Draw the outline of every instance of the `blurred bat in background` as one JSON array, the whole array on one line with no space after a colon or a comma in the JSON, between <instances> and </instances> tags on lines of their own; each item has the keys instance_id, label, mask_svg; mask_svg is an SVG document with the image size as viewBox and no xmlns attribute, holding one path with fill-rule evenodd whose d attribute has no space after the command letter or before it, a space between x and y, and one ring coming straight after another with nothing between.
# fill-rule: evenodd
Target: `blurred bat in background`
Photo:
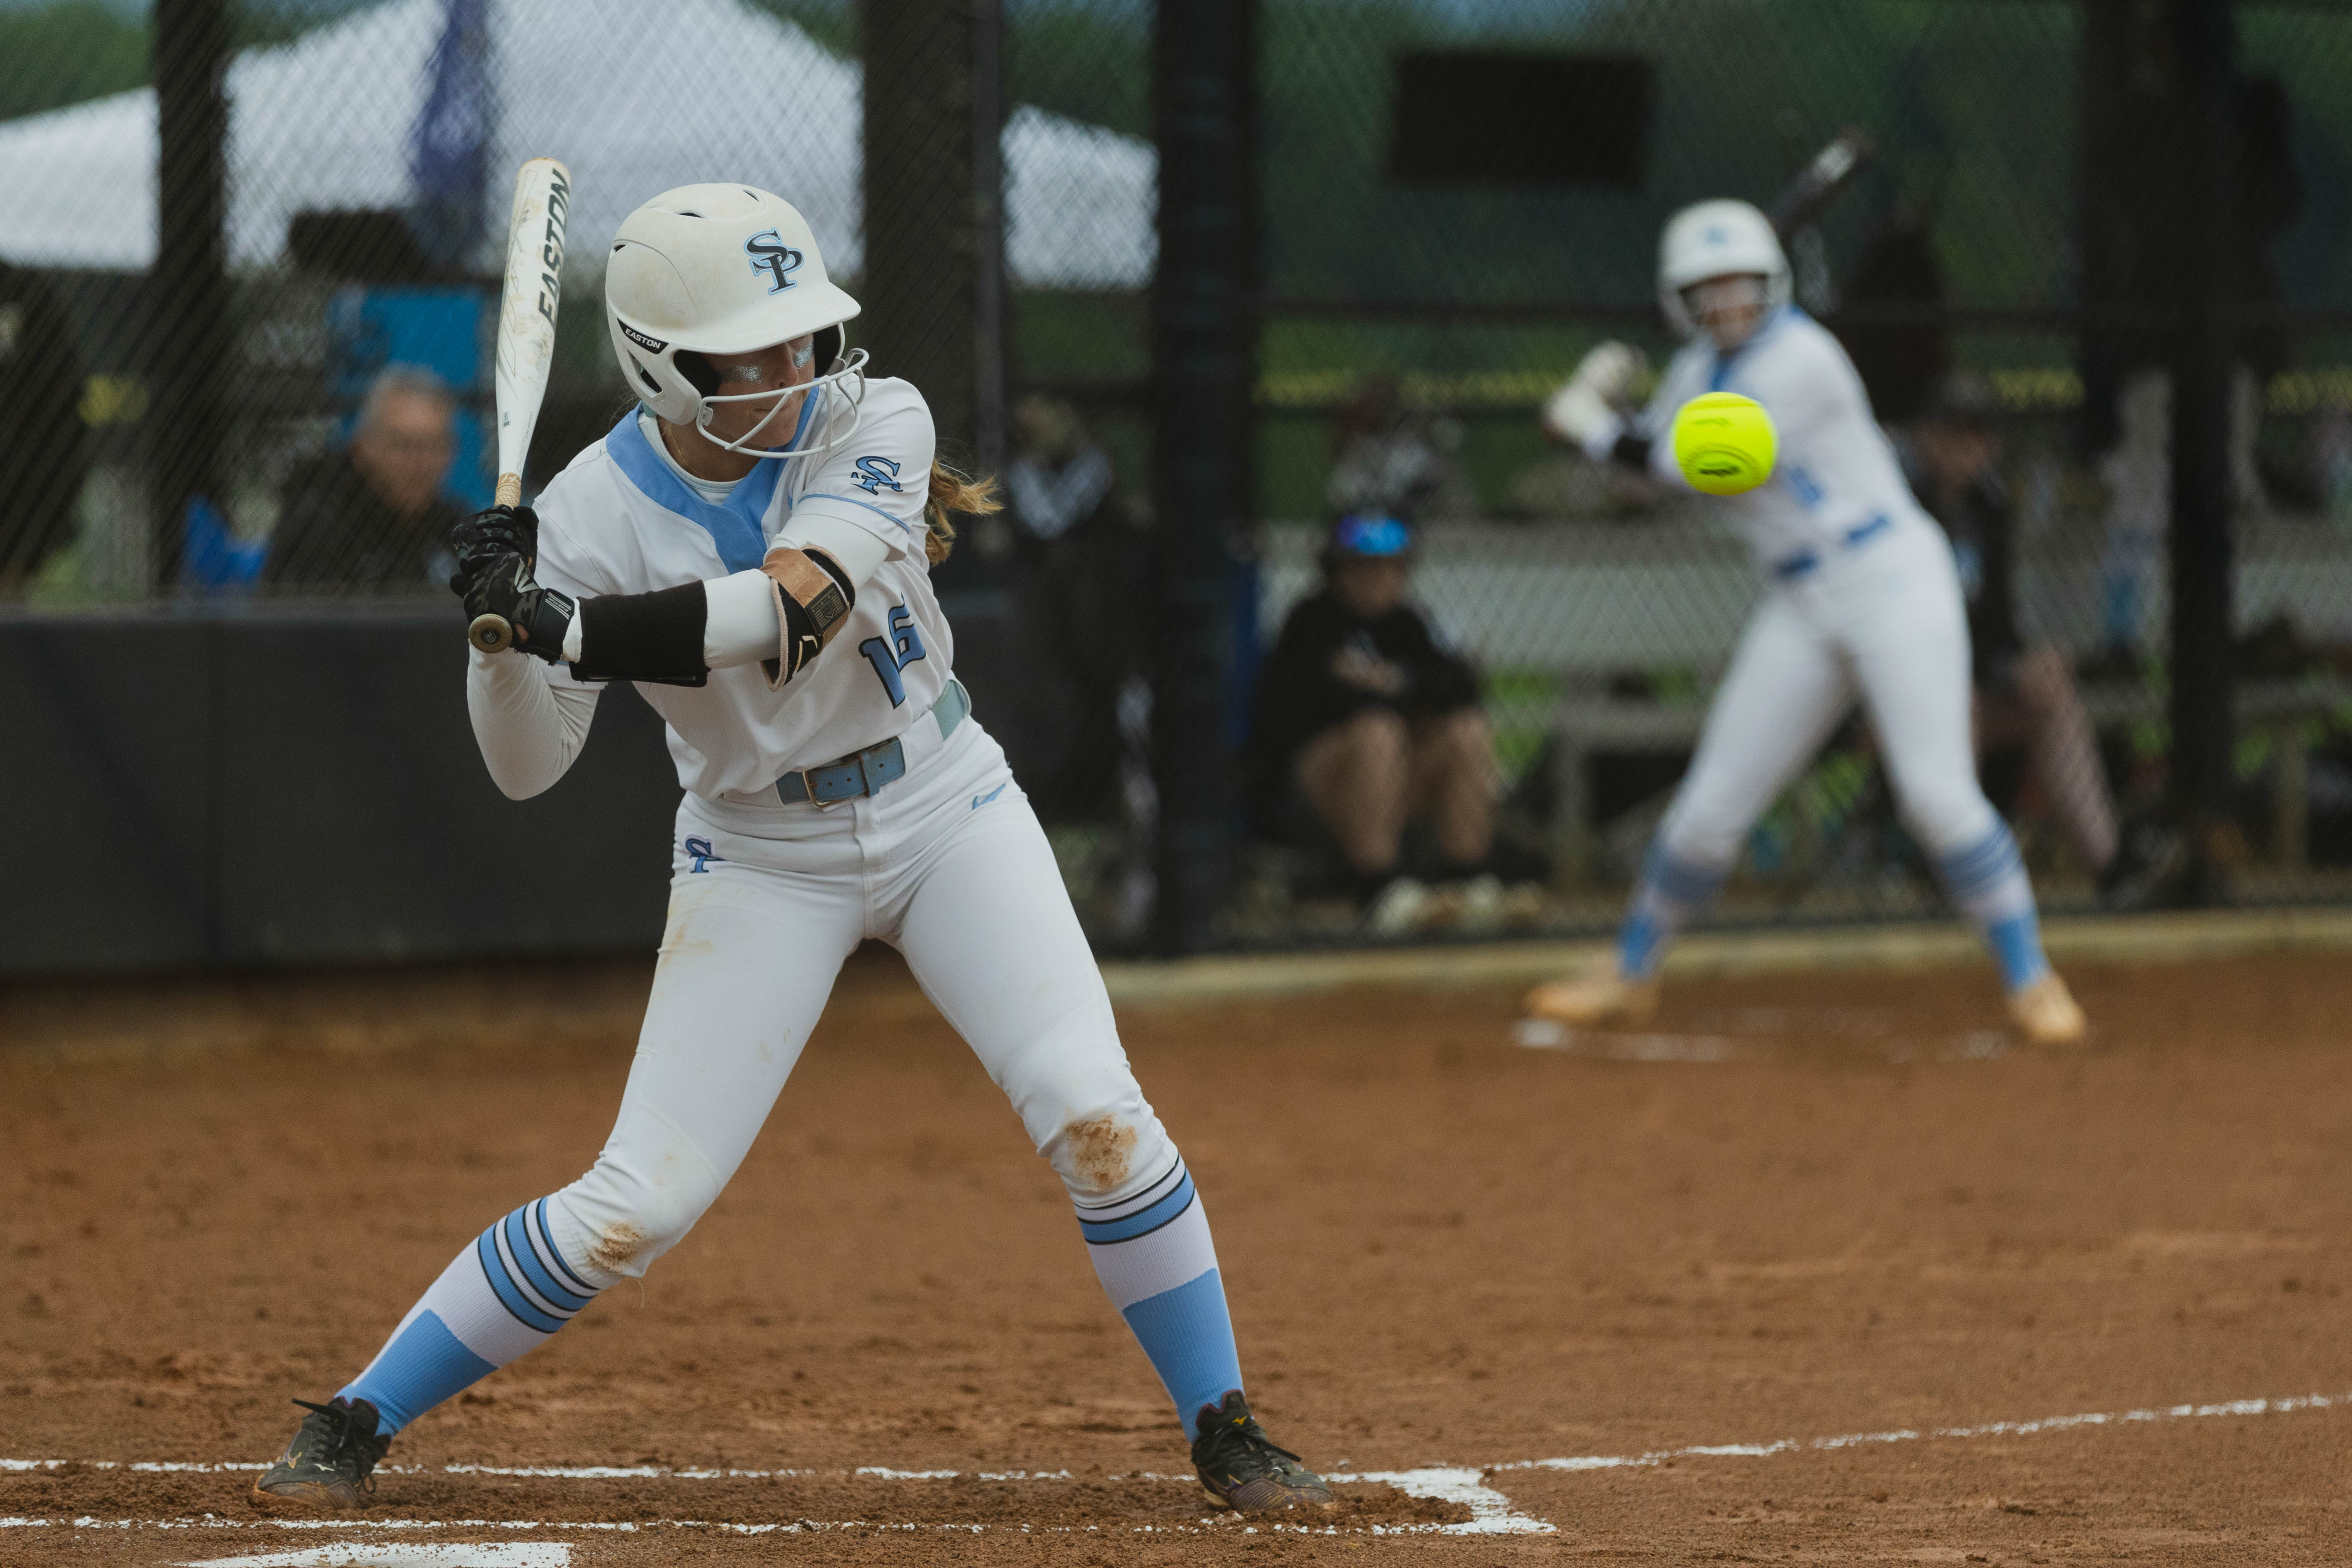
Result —
<instances>
[{"instance_id":1,"label":"blurred bat in background","mask_svg":"<svg viewBox=\"0 0 2352 1568\"><path fill-rule=\"evenodd\" d=\"M1857 127L1848 127L1824 147L1782 191L1767 212L1783 243L1819 219L1837 195L1874 163L1878 149L1867 132Z\"/></svg>"}]
</instances>

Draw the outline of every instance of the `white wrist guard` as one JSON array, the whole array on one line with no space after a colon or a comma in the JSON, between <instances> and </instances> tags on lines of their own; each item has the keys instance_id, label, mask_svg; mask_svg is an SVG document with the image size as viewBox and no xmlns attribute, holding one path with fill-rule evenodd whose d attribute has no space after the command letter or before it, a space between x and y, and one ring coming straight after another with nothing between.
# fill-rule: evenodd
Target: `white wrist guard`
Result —
<instances>
[{"instance_id":1,"label":"white wrist guard","mask_svg":"<svg viewBox=\"0 0 2352 1568\"><path fill-rule=\"evenodd\" d=\"M1565 384L1546 405L1542 417L1545 428L1556 437L1592 455L1596 442L1600 442L1603 455L1622 426L1620 416L1599 394L1579 378Z\"/></svg>"}]
</instances>

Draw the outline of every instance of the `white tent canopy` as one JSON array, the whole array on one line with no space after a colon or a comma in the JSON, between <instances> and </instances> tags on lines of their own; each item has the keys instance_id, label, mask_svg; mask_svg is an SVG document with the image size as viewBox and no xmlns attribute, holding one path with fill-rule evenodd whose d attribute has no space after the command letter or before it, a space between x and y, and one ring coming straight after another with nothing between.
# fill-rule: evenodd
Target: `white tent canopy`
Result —
<instances>
[{"instance_id":1,"label":"white tent canopy","mask_svg":"<svg viewBox=\"0 0 2352 1568\"><path fill-rule=\"evenodd\" d=\"M561 156L574 173L573 258L593 270L625 214L658 191L698 181L732 178L776 191L804 211L834 270L855 274L861 266L861 68L835 57L793 24L728 0L490 0L490 58L500 106L492 154L491 223L503 226L510 171L531 155ZM281 258L290 218L299 211L402 206L410 200L409 136L430 84L428 67L445 19L442 0L390 0L282 46L241 52L226 74L230 107L228 243L232 267L259 269ZM0 257L25 266L143 271L156 259L156 106L151 89L0 123ZM1148 143L1024 105L1003 130L1009 270L1022 285L1052 288L1134 288L1148 282L1154 262L1155 153Z\"/></svg>"}]
</instances>

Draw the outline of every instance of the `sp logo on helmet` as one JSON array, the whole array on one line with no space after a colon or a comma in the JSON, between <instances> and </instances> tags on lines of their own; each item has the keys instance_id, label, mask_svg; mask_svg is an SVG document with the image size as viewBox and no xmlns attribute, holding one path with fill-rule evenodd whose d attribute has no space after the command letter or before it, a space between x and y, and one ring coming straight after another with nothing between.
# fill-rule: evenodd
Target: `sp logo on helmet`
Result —
<instances>
[{"instance_id":1,"label":"sp logo on helmet","mask_svg":"<svg viewBox=\"0 0 2352 1568\"><path fill-rule=\"evenodd\" d=\"M803 264L803 253L783 244L777 230L772 228L751 236L745 243L745 251L751 258L751 268L754 272L767 271L773 280L766 292L773 295L793 286L793 281L786 275Z\"/></svg>"},{"instance_id":2,"label":"sp logo on helmet","mask_svg":"<svg viewBox=\"0 0 2352 1568\"><path fill-rule=\"evenodd\" d=\"M851 482L872 495L878 495L880 488L887 487L894 491L903 493L903 486L896 480L901 466L893 460L877 456L858 458L854 465L860 476Z\"/></svg>"}]
</instances>

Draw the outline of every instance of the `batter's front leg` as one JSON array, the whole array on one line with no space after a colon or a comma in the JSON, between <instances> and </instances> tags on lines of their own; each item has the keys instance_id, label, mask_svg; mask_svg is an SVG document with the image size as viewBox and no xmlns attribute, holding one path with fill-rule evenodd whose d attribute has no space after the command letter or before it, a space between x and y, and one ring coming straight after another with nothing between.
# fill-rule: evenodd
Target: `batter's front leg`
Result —
<instances>
[{"instance_id":1,"label":"batter's front leg","mask_svg":"<svg viewBox=\"0 0 2352 1568\"><path fill-rule=\"evenodd\" d=\"M1182 1158L1141 1091L1121 1046L1105 987L1046 839L1025 799L1014 795L967 817L924 855L895 941L922 988L1008 1096L1034 1145L1063 1179L1099 1281L1150 1359L1192 1442L1196 1467L1215 1500L1247 1510L1328 1504L1329 1489L1292 1456L1268 1443L1249 1415L1222 1276L1203 1204Z\"/></svg>"}]
</instances>

